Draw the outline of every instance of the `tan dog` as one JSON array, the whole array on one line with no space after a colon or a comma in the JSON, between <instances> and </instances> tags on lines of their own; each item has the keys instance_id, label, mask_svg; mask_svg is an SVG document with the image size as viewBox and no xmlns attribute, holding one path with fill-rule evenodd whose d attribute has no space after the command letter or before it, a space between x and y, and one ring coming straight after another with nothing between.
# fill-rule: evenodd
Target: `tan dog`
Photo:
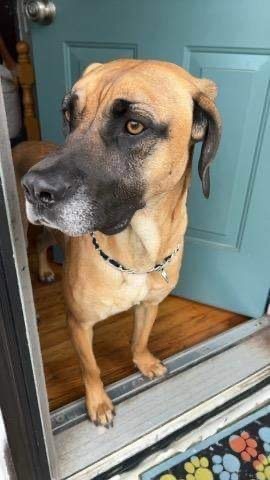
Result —
<instances>
[{"instance_id":1,"label":"tan dog","mask_svg":"<svg viewBox=\"0 0 270 480\"><path fill-rule=\"evenodd\" d=\"M132 343L133 361L142 374L150 378L162 376L167 371L160 361L152 355L147 346L149 336L156 317L159 303L167 296L177 283L182 257L184 236L187 225L186 201L191 169L191 159L195 142L203 141L199 169L204 195L209 196L209 166L218 148L221 126L220 117L214 103L217 87L209 80L195 78L178 66L164 62L136 60L118 60L103 65L95 64L89 66L63 102L63 111L69 131L65 145L34 166L23 178L27 215L30 222L57 229L65 233L66 253L64 284L68 313L68 321L72 338L80 360L86 392L86 404L91 420L106 426L113 421L113 404L104 390L92 348L93 328L95 324L111 315L134 307L135 322Z\"/></svg>"}]
</instances>

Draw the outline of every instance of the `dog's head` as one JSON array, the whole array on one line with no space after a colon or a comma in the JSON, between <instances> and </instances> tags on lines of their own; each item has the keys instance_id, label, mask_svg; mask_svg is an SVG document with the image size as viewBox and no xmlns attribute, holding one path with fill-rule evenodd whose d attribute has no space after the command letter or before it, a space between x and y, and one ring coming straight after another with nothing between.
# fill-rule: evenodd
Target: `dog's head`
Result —
<instances>
[{"instance_id":1,"label":"dog's head","mask_svg":"<svg viewBox=\"0 0 270 480\"><path fill-rule=\"evenodd\" d=\"M136 211L142 208L156 195L163 194L176 187L185 174L194 143L202 141L199 171L204 195L208 198L210 185L209 168L219 144L221 127L220 116L215 106L216 86L212 81L196 78L178 66L164 62L136 60L119 60L103 64L91 64L64 99L62 107L68 134L65 144L54 153L34 166L23 178L28 218L33 223L40 223L59 229L68 235L75 236L98 230L108 235L120 232L128 225Z\"/></svg>"}]
</instances>

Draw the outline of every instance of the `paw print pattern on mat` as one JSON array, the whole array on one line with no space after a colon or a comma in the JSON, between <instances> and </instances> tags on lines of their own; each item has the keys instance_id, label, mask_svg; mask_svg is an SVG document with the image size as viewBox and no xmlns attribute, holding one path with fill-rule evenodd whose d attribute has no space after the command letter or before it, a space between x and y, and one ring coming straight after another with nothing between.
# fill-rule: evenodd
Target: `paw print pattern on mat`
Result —
<instances>
[{"instance_id":1,"label":"paw print pattern on mat","mask_svg":"<svg viewBox=\"0 0 270 480\"><path fill-rule=\"evenodd\" d=\"M248 432L242 432L240 436L238 435L232 435L229 439L229 443L230 447L234 452L242 454L241 455L242 460L246 461L247 462L251 461L252 458L256 458L258 454L257 449L257 444L256 440L252 439L249 434Z\"/></svg>"},{"instance_id":2,"label":"paw print pattern on mat","mask_svg":"<svg viewBox=\"0 0 270 480\"><path fill-rule=\"evenodd\" d=\"M255 470L257 470L256 476L257 480L270 480L270 454L267 458L266 456L262 454L258 456L258 459L253 462L253 467L254 465Z\"/></svg>"},{"instance_id":3,"label":"paw print pattern on mat","mask_svg":"<svg viewBox=\"0 0 270 480\"><path fill-rule=\"evenodd\" d=\"M222 457L219 455L214 455L212 459L213 463L214 464L212 468L213 472L219 475L219 479L222 480L238 480L239 478L238 471L239 473L240 467L240 463L239 459L235 456L231 454L226 454Z\"/></svg>"},{"instance_id":4,"label":"paw print pattern on mat","mask_svg":"<svg viewBox=\"0 0 270 480\"><path fill-rule=\"evenodd\" d=\"M184 480L214 480L213 474L212 473L210 469L209 471L209 462L207 458L205 457L198 458L197 456L192 456L189 461L184 464L184 468L187 473L186 475L186 479Z\"/></svg>"},{"instance_id":5,"label":"paw print pattern on mat","mask_svg":"<svg viewBox=\"0 0 270 480\"><path fill-rule=\"evenodd\" d=\"M264 427L260 428L258 433L260 438L264 443L264 449L266 453L270 453L270 428L268 427Z\"/></svg>"},{"instance_id":6,"label":"paw print pattern on mat","mask_svg":"<svg viewBox=\"0 0 270 480\"><path fill-rule=\"evenodd\" d=\"M238 480L239 476L238 477L238 473L240 469L240 462L237 457L234 456L236 455L232 455L229 453L225 453L227 454L222 457L219 455L214 455L212 459L213 461L213 472L218 474L220 480Z\"/></svg>"}]
</instances>

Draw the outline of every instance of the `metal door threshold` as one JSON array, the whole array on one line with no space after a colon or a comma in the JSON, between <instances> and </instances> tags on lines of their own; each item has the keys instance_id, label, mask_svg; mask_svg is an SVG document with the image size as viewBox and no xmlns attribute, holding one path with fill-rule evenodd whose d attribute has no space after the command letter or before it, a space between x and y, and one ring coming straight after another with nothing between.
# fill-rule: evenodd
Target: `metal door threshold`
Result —
<instances>
[{"instance_id":1,"label":"metal door threshold","mask_svg":"<svg viewBox=\"0 0 270 480\"><path fill-rule=\"evenodd\" d=\"M102 427L96 427L86 418L83 408L81 414L85 419L76 424L78 418L62 417L62 427L65 423L65 428L54 437L61 479L89 480L151 446L194 421L246 393L257 388L269 378L270 368L269 364L270 352L270 319L265 317L258 320L247 321L244 325L235 328L198 346L170 358L166 362L170 369L169 375L161 382L146 382L142 379L140 384L138 375L133 376L133 388L124 389L127 381L132 386L131 378L110 386L108 390L118 402L114 427L108 430ZM82 406L82 402L64 408L73 414L72 408Z\"/></svg>"},{"instance_id":2,"label":"metal door threshold","mask_svg":"<svg viewBox=\"0 0 270 480\"><path fill-rule=\"evenodd\" d=\"M165 359L163 362L168 369L168 374L161 379L150 380L144 377L138 372L108 386L106 390L113 401L115 405L159 383L166 381L171 377L241 342L270 325L270 317L263 317L256 320L251 320L199 344ZM53 433L56 434L86 419L87 415L84 397L65 406L51 412L51 418Z\"/></svg>"}]
</instances>

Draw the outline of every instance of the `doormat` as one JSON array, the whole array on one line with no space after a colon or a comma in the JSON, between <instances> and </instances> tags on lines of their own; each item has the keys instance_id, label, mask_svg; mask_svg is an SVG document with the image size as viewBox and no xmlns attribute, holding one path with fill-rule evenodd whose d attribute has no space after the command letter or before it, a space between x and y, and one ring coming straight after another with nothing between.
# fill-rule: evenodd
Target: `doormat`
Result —
<instances>
[{"instance_id":1,"label":"doormat","mask_svg":"<svg viewBox=\"0 0 270 480\"><path fill-rule=\"evenodd\" d=\"M141 480L270 480L270 405L260 410L203 441L183 453L179 453L146 471L140 476Z\"/></svg>"}]
</instances>

